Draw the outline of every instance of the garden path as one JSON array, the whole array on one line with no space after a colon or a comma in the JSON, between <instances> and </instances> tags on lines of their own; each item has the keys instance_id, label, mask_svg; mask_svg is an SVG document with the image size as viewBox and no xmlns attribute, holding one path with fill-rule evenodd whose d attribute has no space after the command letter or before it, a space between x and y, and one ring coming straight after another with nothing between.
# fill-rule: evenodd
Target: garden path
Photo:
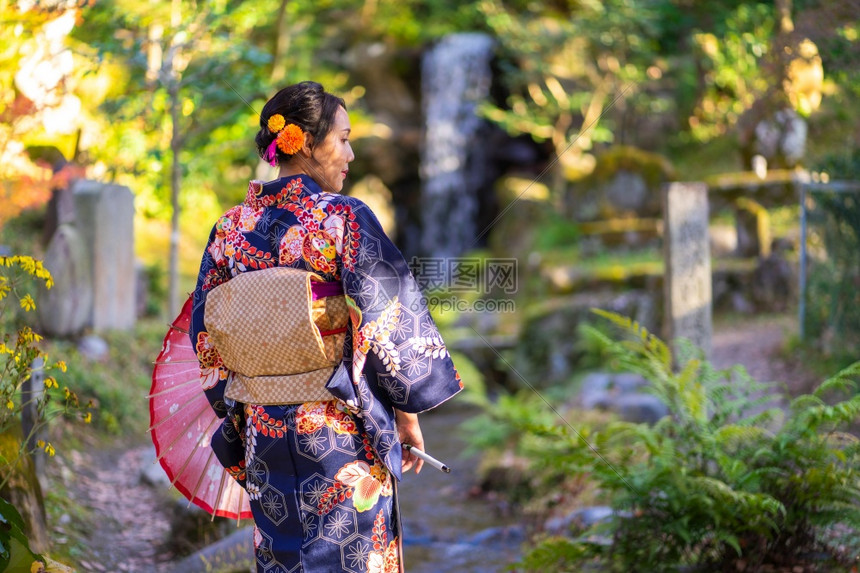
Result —
<instances>
[{"instance_id":1,"label":"garden path","mask_svg":"<svg viewBox=\"0 0 860 573\"><path fill-rule=\"evenodd\" d=\"M62 541L69 544L69 552L75 556L81 572L126 572L153 573L164 570L159 565L167 562L172 556L163 549L170 533L172 510L166 490L155 488L141 481L141 473L149 462L143 454L151 446L132 443L112 444L106 447L92 437L82 436L83 446L53 463L47 464L49 487L64 487L67 495L66 510L52 528L52 538L56 544Z\"/></svg>"},{"instance_id":2,"label":"garden path","mask_svg":"<svg viewBox=\"0 0 860 573\"><path fill-rule=\"evenodd\" d=\"M754 379L761 382L772 382L784 384L788 394L795 395L809 391L818 380L814 375L798 361L786 355L783 350L788 337L797 334L797 316L788 314L780 315L722 318L715 323L712 346L711 361L717 368L726 368L736 364L742 364Z\"/></svg>"}]
</instances>

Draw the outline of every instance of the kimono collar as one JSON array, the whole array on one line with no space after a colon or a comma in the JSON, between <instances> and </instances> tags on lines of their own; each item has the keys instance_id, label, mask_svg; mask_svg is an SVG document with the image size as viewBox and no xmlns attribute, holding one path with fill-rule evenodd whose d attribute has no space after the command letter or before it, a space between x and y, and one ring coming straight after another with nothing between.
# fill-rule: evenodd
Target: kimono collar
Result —
<instances>
[{"instance_id":1,"label":"kimono collar","mask_svg":"<svg viewBox=\"0 0 860 573\"><path fill-rule=\"evenodd\" d=\"M323 192L322 188L309 176L305 174L299 174L279 178L269 182L264 182L257 180L250 180L244 203L253 208L259 208L271 205L285 195L302 194L315 195Z\"/></svg>"}]
</instances>

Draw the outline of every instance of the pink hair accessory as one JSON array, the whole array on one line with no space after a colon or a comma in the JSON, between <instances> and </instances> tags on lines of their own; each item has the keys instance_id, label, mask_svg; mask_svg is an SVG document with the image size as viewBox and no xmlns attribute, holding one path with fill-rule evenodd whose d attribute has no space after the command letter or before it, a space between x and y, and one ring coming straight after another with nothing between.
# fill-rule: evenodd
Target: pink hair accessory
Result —
<instances>
[{"instance_id":1,"label":"pink hair accessory","mask_svg":"<svg viewBox=\"0 0 860 573\"><path fill-rule=\"evenodd\" d=\"M275 167L278 165L277 154L277 138L271 142L267 148L266 153L266 159L271 166Z\"/></svg>"}]
</instances>

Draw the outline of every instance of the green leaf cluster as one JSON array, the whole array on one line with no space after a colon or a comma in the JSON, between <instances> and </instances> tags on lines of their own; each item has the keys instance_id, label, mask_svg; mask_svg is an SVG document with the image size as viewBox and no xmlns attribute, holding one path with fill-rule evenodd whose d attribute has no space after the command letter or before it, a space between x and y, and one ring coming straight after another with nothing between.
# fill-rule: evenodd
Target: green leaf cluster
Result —
<instances>
[{"instance_id":1,"label":"green leaf cluster","mask_svg":"<svg viewBox=\"0 0 860 573\"><path fill-rule=\"evenodd\" d=\"M601 342L603 357L619 369L642 374L650 383L650 390L666 404L671 414L653 425L613 422L595 428L556 419L545 425L538 421L550 413L532 401L530 414L519 420L514 416L501 416L515 428L510 434L532 446L518 449L530 457L534 471L552 475L583 476L596 483L614 509L614 517L577 538L546 538L528 553L522 564L527 570L573 571L594 560L608 571L668 571L691 566L715 570L742 558L749 564L794 564L811 551L830 551L821 532L834 525L850 528L860 527L860 440L846 431L860 416L860 396L853 393L860 370L859 362L823 382L813 393L796 398L784 409L777 406L771 385L754 381L741 366L717 371L694 347L683 345L675 357L667 344L627 317L595 310L623 333L617 338L588 326L590 340Z\"/></svg>"},{"instance_id":2,"label":"green leaf cluster","mask_svg":"<svg viewBox=\"0 0 860 573\"><path fill-rule=\"evenodd\" d=\"M42 559L30 550L28 540L25 533L25 525L23 519L13 505L0 498L0 571L30 571L32 562Z\"/></svg>"}]
</instances>

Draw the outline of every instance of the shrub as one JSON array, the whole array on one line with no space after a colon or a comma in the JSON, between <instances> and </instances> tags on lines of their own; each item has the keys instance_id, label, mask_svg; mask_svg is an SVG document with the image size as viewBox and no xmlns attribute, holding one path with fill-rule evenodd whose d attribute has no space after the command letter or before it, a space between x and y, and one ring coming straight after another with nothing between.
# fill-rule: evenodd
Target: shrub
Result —
<instances>
[{"instance_id":1,"label":"shrub","mask_svg":"<svg viewBox=\"0 0 860 573\"><path fill-rule=\"evenodd\" d=\"M48 356L40 346L41 336L17 318L17 311L30 312L36 309L35 301L27 290L30 276L40 280L49 288L53 285L53 279L40 261L28 256L0 256L0 368L0 436L9 436L21 423L22 411L35 405L35 421L28 436L24 436L17 448L4 448L0 456L0 490L4 487L15 470L20 456L28 453L27 444L30 437L53 417L68 413L78 413L87 423L92 417L80 405L76 394L65 385L62 390L54 375L45 376L43 387L35 388L28 392L21 391L24 385L39 370L47 373L66 372L65 361L47 362ZM38 446L52 456L55 448L49 443L40 442ZM18 302L16 306L10 308L12 299Z\"/></svg>"},{"instance_id":2,"label":"shrub","mask_svg":"<svg viewBox=\"0 0 860 573\"><path fill-rule=\"evenodd\" d=\"M615 512L612 518L578 538L556 537L544 539L526 555L522 565L529 570L576 571L586 562L597 562L602 570L649 571L737 569L743 563L755 570L764 564L802 564L812 551L824 551L832 561L840 557L824 536L825 529L836 526L848 532L860 525L860 440L844 431L859 416L860 395L828 403L825 399L850 395L860 371L859 362L823 382L813 393L793 399L786 412L772 405L771 385L753 381L741 366L718 371L689 346L679 353L676 370L668 346L639 325L619 315L596 311L622 329L624 336L618 341L594 329L592 340L602 340L605 356L620 368L644 375L651 383L651 391L665 402L672 413L654 425L613 422L600 429L579 429L569 423L523 424L519 430L530 439L543 439L544 447L531 449L535 468L591 477L608 498Z\"/></svg>"},{"instance_id":3,"label":"shrub","mask_svg":"<svg viewBox=\"0 0 860 573\"><path fill-rule=\"evenodd\" d=\"M38 430L56 416L72 414L88 422L92 419L87 407L81 407L76 394L66 386L61 389L56 377L67 370L64 361L50 362L40 344L42 337L31 329L19 315L19 311L26 313L36 309L35 301L29 291L31 276L43 282L50 289L54 281L41 262L28 256L0 256L0 491L6 499L0 499L0 570L44 571L45 563L52 563L47 557L39 555L32 549L30 536L35 530L41 545L44 526L41 507L41 491L30 464L30 455L40 448L50 457L56 451L52 443L41 440L31 443ZM43 370L47 375L38 387L28 388L26 383ZM25 409L32 417L25 436L22 418ZM23 517L15 506L20 504L27 508Z\"/></svg>"}]
</instances>

